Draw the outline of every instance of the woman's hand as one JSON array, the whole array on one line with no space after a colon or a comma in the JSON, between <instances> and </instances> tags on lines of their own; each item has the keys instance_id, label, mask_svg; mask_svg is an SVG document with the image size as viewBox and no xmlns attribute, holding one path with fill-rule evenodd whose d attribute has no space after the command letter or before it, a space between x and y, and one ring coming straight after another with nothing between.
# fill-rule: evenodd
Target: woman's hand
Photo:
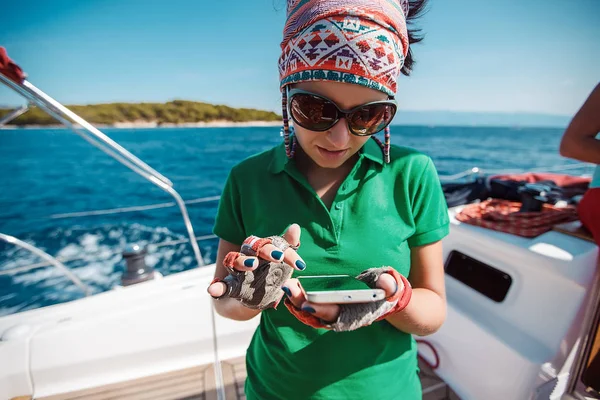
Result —
<instances>
[{"instance_id":1,"label":"woman's hand","mask_svg":"<svg viewBox=\"0 0 600 400\"><path fill-rule=\"evenodd\" d=\"M304 262L295 250L300 242L300 227L296 224L292 224L282 237L274 236L267 238L260 238L252 236L246 239L241 247L240 252L234 251L227 253L222 264L230 274L223 279L217 275L215 279L208 288L208 292L213 298L218 299L229 297L240 301L244 306L254 309L264 309L277 306L283 294L281 287L291 276L294 268L302 271L306 267Z\"/></svg>"},{"instance_id":2,"label":"woman's hand","mask_svg":"<svg viewBox=\"0 0 600 400\"><path fill-rule=\"evenodd\" d=\"M372 287L383 289L386 295L386 300L382 300L378 302L359 304L319 304L308 302L301 290L298 279L291 279L286 282L282 289L286 294L292 306L304 313L294 313L301 321L312 325L313 319L305 320L306 314L311 315L325 324L340 323L336 330L351 330L363 325L356 325L361 322L367 325L382 317L385 313L393 309L398 302L399 299L404 298L406 287L404 282L409 283L404 279L396 279L392 273L382 272L384 273L376 273ZM340 313L345 313L348 318L340 318ZM394 271L397 276L401 275Z\"/></svg>"}]
</instances>

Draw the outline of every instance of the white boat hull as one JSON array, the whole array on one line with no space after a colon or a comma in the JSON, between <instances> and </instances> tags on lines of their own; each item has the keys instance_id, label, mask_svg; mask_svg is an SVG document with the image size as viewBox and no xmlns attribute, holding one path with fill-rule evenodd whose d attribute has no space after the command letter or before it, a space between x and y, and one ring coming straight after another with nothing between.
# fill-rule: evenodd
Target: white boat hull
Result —
<instances>
[{"instance_id":1,"label":"white boat hull","mask_svg":"<svg viewBox=\"0 0 600 400\"><path fill-rule=\"evenodd\" d=\"M0 363L0 399L8 399L20 395L35 393L36 398L96 387L208 364L214 362L214 353L210 296L205 292L215 270L213 265L205 268L187 271L125 288L121 288L77 301L30 311L0 319L0 332L7 332L12 338L0 342L0 359L10 361ZM221 360L243 356L254 330L258 323L258 318L245 322L232 321L216 316L217 335Z\"/></svg>"},{"instance_id":2,"label":"white boat hull","mask_svg":"<svg viewBox=\"0 0 600 400\"><path fill-rule=\"evenodd\" d=\"M438 332L427 338L440 353L440 367L435 371L464 399L484 399L488 400L527 399L541 383L553 377L562 366L579 335L587 293L593 282L598 251L593 243L554 231L529 239L460 223L453 217L460 207L451 210L451 233L444 241L444 259L453 249L486 263L510 275L513 282L504 301L496 302L474 290L451 276L446 276L448 314L446 322Z\"/></svg>"}]
</instances>

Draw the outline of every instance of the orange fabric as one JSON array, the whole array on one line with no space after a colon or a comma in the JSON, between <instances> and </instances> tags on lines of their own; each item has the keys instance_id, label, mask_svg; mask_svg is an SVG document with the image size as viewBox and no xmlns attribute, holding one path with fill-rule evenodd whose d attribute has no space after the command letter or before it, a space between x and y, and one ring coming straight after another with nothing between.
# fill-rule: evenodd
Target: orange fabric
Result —
<instances>
[{"instance_id":1,"label":"orange fabric","mask_svg":"<svg viewBox=\"0 0 600 400\"><path fill-rule=\"evenodd\" d=\"M235 262L240 256L244 256L242 253L238 252L229 252L225 257L223 261L223 265L228 268L233 268Z\"/></svg>"},{"instance_id":2,"label":"orange fabric","mask_svg":"<svg viewBox=\"0 0 600 400\"><path fill-rule=\"evenodd\" d=\"M378 321L384 319L391 315L401 311L407 306L412 296L412 287L407 279L402 275L392 268L386 272L390 274L395 278L398 285L401 281L405 289L398 291L386 301L391 302L398 300L398 301L395 307L387 313L376 320Z\"/></svg>"},{"instance_id":3,"label":"orange fabric","mask_svg":"<svg viewBox=\"0 0 600 400\"><path fill-rule=\"evenodd\" d=\"M553 229L553 225L574 221L578 219L577 212L574 206L570 206L563 208L558 208L548 204L544 204L541 212L519 212L521 206L521 202L512 202L507 200L492 199L481 202L468 205L459 213L456 215L456 219L462 222L503 232L525 237L535 237Z\"/></svg>"},{"instance_id":4,"label":"orange fabric","mask_svg":"<svg viewBox=\"0 0 600 400\"><path fill-rule=\"evenodd\" d=\"M314 328L328 328L321 320L310 313L301 310L295 307L287 297L284 302L285 305L292 315L294 315L297 319L305 324Z\"/></svg>"},{"instance_id":5,"label":"orange fabric","mask_svg":"<svg viewBox=\"0 0 600 400\"><path fill-rule=\"evenodd\" d=\"M591 233L597 245L600 246L600 188L592 188L587 191L580 202L577 209L578 214L583 226Z\"/></svg>"},{"instance_id":6,"label":"orange fabric","mask_svg":"<svg viewBox=\"0 0 600 400\"><path fill-rule=\"evenodd\" d=\"M268 238L258 238L254 236L249 236L244 242L244 244L251 244L252 240L258 239L252 244L252 249L256 252L258 253L259 249L263 247L264 245L273 243L272 242L272 240Z\"/></svg>"},{"instance_id":7,"label":"orange fabric","mask_svg":"<svg viewBox=\"0 0 600 400\"><path fill-rule=\"evenodd\" d=\"M19 66L12 61L8 56L4 47L0 47L0 74L2 74L16 83L21 84L24 80L26 75Z\"/></svg>"},{"instance_id":8,"label":"orange fabric","mask_svg":"<svg viewBox=\"0 0 600 400\"><path fill-rule=\"evenodd\" d=\"M573 176L564 174L542 173L525 173L521 174L517 174L495 175L490 177L490 179L511 180L519 182L524 181L528 183L536 183L542 181L553 181L558 187L587 186L591 182L591 178L586 178Z\"/></svg>"}]
</instances>

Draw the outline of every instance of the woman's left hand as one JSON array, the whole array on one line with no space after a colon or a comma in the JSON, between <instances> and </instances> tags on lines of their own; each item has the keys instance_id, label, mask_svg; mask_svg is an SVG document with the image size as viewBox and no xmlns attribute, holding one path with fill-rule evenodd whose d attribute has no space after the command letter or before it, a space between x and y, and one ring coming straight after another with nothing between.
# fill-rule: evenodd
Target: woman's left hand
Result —
<instances>
[{"instance_id":1,"label":"woman's left hand","mask_svg":"<svg viewBox=\"0 0 600 400\"><path fill-rule=\"evenodd\" d=\"M290 279L283 285L282 289L286 294L292 304L297 308L309 313L327 323L334 322L337 320L340 312L340 306L337 304L319 304L308 302L303 294L297 279ZM397 293L397 291L401 291L405 290L401 281L397 286L396 281L392 275L387 273L383 273L376 282L376 287L384 290L387 298Z\"/></svg>"}]
</instances>

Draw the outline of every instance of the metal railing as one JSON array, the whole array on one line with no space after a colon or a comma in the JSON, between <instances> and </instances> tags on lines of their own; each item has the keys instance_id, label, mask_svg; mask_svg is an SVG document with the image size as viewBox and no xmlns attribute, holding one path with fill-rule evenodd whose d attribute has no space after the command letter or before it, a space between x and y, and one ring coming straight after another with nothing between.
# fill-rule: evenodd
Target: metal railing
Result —
<instances>
[{"instance_id":1,"label":"metal railing","mask_svg":"<svg viewBox=\"0 0 600 400\"><path fill-rule=\"evenodd\" d=\"M55 267L84 292L85 296L90 296L91 291L87 285L86 285L65 266L55 258L34 246L18 239L12 236L0 233L0 239L6 242L17 246L29 251L43 259L46 260L47 265L51 265ZM14 269L9 270L14 272Z\"/></svg>"},{"instance_id":2,"label":"metal railing","mask_svg":"<svg viewBox=\"0 0 600 400\"><path fill-rule=\"evenodd\" d=\"M19 84L0 74L0 82L1 82L56 119L88 142L147 180L171 195L179 207L194 253L199 268L204 265L200 250L196 241L194 231L184 202L180 195L173 187L173 183L168 179L125 149L82 118L71 111L26 80ZM10 119L15 118L16 112L12 112Z\"/></svg>"},{"instance_id":3,"label":"metal railing","mask_svg":"<svg viewBox=\"0 0 600 400\"><path fill-rule=\"evenodd\" d=\"M118 208L67 213L54 214L44 217L44 219L59 219L76 218L94 216L100 216L151 210L173 207L178 204L172 202L138 206L124 207ZM55 265L48 257L52 258L60 264L84 259L86 257L67 257L69 258L53 257L45 253L46 257L43 257L46 261L0 270L0 276L7 275L11 275L39 268ZM190 239L175 239L149 244L153 247L156 248L181 244L188 243ZM183 202L187 205L191 205L209 202L218 201L221 196L208 196L210 197L197 198L185 201ZM194 238L196 242L218 238L213 234L209 235L198 236ZM16 241L27 244L11 236L0 233L0 235L13 238ZM118 251L110 252L109 255L113 256L122 252ZM28 250L30 247L23 246L18 246ZM65 274L69 279L72 275ZM6 242L13 243L12 241L6 240Z\"/></svg>"},{"instance_id":4,"label":"metal railing","mask_svg":"<svg viewBox=\"0 0 600 400\"><path fill-rule=\"evenodd\" d=\"M504 174L518 174L528 172L560 172L576 170L581 170L591 174L595 166L589 163L580 163L576 164L570 164L547 167L542 167L532 168L525 171L513 169L483 169L476 167L471 168L456 174L448 175L439 175L440 181L447 182L456 181L460 179L467 178L475 176L479 177L484 176Z\"/></svg>"},{"instance_id":5,"label":"metal railing","mask_svg":"<svg viewBox=\"0 0 600 400\"><path fill-rule=\"evenodd\" d=\"M25 79L19 83L13 81L0 73L0 82L13 90L26 99L29 104L14 111L10 113L1 120L0 127L27 111L30 103L35 105L88 142L131 170L172 196L180 210L196 260L197 266L201 268L204 264L185 203L179 193L174 189L171 181L132 154L82 118L43 92ZM23 248L39 256L64 273L75 284L83 290L85 294L89 296L89 289L67 268L55 258L35 247L9 235L0 234L0 238ZM218 353L217 338L215 329L215 311L211 306L211 312L214 348L214 366L217 394L217 398L221 400L225 399L225 395L222 372Z\"/></svg>"},{"instance_id":6,"label":"metal railing","mask_svg":"<svg viewBox=\"0 0 600 400\"><path fill-rule=\"evenodd\" d=\"M0 119L0 127L1 127L7 124L21 115L25 113L30 109L29 105L25 105L12 111Z\"/></svg>"},{"instance_id":7,"label":"metal railing","mask_svg":"<svg viewBox=\"0 0 600 400\"><path fill-rule=\"evenodd\" d=\"M46 261L39 262L20 266L16 266L12 268L0 270L0 276L7 275L11 275L36 269L50 266L55 264L47 258L48 256L63 266L63 267L69 269L62 264L65 263L84 260L89 255L73 257L53 257L44 253L47 257L43 257ZM157 248L188 243L190 239L174 239L150 244L153 248ZM211 234L209 235L199 236L194 239L198 242L205 240L216 239L217 235ZM108 252L103 252L103 256L111 257L122 253L121 249L116 251ZM11 237L11 236L0 233L0 239L4 238L1 236ZM24 246L18 246L28 250L30 250ZM71 275L65 274L69 279ZM12 239L25 243L15 238ZM12 241L6 240L6 242L13 243Z\"/></svg>"}]
</instances>

